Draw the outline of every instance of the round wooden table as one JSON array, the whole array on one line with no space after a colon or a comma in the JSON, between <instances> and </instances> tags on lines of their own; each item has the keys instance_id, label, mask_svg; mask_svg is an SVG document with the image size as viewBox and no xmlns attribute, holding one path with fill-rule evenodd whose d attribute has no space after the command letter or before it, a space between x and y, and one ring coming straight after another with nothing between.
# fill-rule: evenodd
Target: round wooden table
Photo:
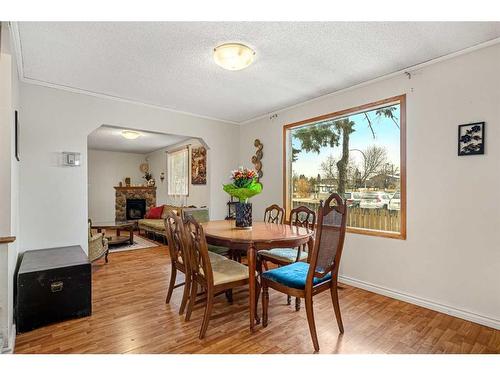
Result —
<instances>
[{"instance_id":1,"label":"round wooden table","mask_svg":"<svg viewBox=\"0 0 500 375\"><path fill-rule=\"evenodd\" d=\"M314 232L305 228L284 224L280 224L261 222L254 222L252 229L242 229L236 228L234 220L207 221L203 226L208 244L227 247L231 249L246 251L249 270L249 298L250 320L250 330L254 330L256 318L256 305L255 301L256 291L256 254L259 250L285 247L290 248L294 248L302 245L308 242L308 248L312 250L313 238Z\"/></svg>"}]
</instances>

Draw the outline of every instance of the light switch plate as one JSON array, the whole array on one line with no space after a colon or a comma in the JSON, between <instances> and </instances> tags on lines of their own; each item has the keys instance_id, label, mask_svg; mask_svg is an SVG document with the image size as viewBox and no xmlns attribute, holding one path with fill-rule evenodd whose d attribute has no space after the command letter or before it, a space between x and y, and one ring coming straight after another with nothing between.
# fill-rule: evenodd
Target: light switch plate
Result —
<instances>
[{"instance_id":1,"label":"light switch plate","mask_svg":"<svg viewBox=\"0 0 500 375\"><path fill-rule=\"evenodd\" d=\"M62 153L63 157L63 161L62 162L64 166L72 166L70 167L80 166L80 153L76 152L64 152Z\"/></svg>"}]
</instances>

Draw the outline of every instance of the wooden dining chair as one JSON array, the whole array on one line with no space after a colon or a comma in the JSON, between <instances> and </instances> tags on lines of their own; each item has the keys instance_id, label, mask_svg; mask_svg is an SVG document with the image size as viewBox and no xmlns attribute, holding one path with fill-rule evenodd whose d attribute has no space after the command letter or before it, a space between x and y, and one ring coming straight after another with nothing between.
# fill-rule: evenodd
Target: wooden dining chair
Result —
<instances>
[{"instance_id":1,"label":"wooden dining chair","mask_svg":"<svg viewBox=\"0 0 500 375\"><path fill-rule=\"evenodd\" d=\"M259 250L258 255L259 266L262 264L267 271L267 262L275 264L279 266L284 266L296 262L303 261L307 261L309 253L311 249L307 249L307 243L297 248L278 248L267 250ZM306 228L312 230L314 230L316 222L316 213L312 210L305 206L300 206L291 210L289 222L291 226L297 226ZM300 311L300 298L296 297L295 306L296 311ZM291 298L289 294L287 297L287 304L291 304Z\"/></svg>"},{"instance_id":2,"label":"wooden dining chair","mask_svg":"<svg viewBox=\"0 0 500 375\"><path fill-rule=\"evenodd\" d=\"M186 314L186 321L189 321L195 304L198 293L198 288L201 287L205 295L205 309L202 324L199 335L200 340L205 337L214 303L214 297L218 294L248 284L249 280L249 271L248 267L237 262L221 256L216 258L209 256L209 253L203 228L191 215L184 220L186 233L185 239L190 261L190 273L192 277L191 293ZM257 303L260 292L260 284L256 282L256 298L255 303Z\"/></svg>"},{"instance_id":3,"label":"wooden dining chair","mask_svg":"<svg viewBox=\"0 0 500 375\"><path fill-rule=\"evenodd\" d=\"M182 212L182 216L184 220L189 216L191 216L199 223L204 223L209 221L209 213L208 208L185 208ZM208 244L208 251L231 258L234 256L232 250L226 247Z\"/></svg>"},{"instance_id":4,"label":"wooden dining chair","mask_svg":"<svg viewBox=\"0 0 500 375\"><path fill-rule=\"evenodd\" d=\"M285 210L281 207L276 204L273 204L265 209L264 218L264 222L283 224L285 214Z\"/></svg>"},{"instance_id":5,"label":"wooden dining chair","mask_svg":"<svg viewBox=\"0 0 500 375\"><path fill-rule=\"evenodd\" d=\"M189 297L191 280L189 264L188 254L185 248L185 236L182 218L172 211L170 209L166 214L164 219L166 235L171 262L171 273L166 300L166 304L170 303L171 297L174 289L179 287L184 286L183 294L179 314L183 314ZM184 273L185 277L185 281L178 284L175 284L178 271Z\"/></svg>"},{"instance_id":6,"label":"wooden dining chair","mask_svg":"<svg viewBox=\"0 0 500 375\"><path fill-rule=\"evenodd\" d=\"M306 311L309 328L315 351L319 351L319 345L316 330L313 308L313 296L329 289L330 291L336 318L340 332L344 334L344 327L342 322L337 290L338 278L338 273L344 241L346 226L347 208L345 203L339 195L335 193L330 195L323 205L321 200L318 215L318 224L314 246L309 258L310 263L297 262L261 273L261 279L263 290L262 302L263 306L263 326L267 327L268 321L269 287L286 294L305 299Z\"/></svg>"}]
</instances>

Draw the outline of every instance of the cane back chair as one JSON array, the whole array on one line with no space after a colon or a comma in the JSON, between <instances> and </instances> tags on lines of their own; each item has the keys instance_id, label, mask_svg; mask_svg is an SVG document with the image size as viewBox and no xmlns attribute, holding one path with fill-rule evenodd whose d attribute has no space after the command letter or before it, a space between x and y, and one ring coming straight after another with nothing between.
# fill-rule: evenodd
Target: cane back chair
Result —
<instances>
[{"instance_id":1,"label":"cane back chair","mask_svg":"<svg viewBox=\"0 0 500 375\"><path fill-rule=\"evenodd\" d=\"M267 271L262 273L261 279L263 290L262 302L263 306L263 323L264 327L268 325L268 310L269 298L268 287L286 294L305 299L306 311L309 328L315 351L319 351L319 345L316 330L313 308L313 296L326 290L330 290L332 300L336 318L340 332L344 331L339 304L337 287L338 279L338 273L344 241L346 226L347 209L346 204L338 194L334 193L330 195L324 203L320 202L318 213L318 224L313 249L309 257L309 263L297 262Z\"/></svg>"},{"instance_id":2,"label":"cane back chair","mask_svg":"<svg viewBox=\"0 0 500 375\"><path fill-rule=\"evenodd\" d=\"M265 270L269 269L266 262L270 262L279 266L283 266L300 261L307 261L309 253L312 249L307 249L307 243L297 248L278 248L267 250L262 250L258 252L259 262L259 269L262 264ZM305 206L300 206L291 210L289 222L291 226L297 226L306 228L312 230L314 230L316 222L316 213L312 210ZM296 298L295 305L296 312L300 310L300 298ZM291 298L287 295L287 304L291 304Z\"/></svg>"}]
</instances>

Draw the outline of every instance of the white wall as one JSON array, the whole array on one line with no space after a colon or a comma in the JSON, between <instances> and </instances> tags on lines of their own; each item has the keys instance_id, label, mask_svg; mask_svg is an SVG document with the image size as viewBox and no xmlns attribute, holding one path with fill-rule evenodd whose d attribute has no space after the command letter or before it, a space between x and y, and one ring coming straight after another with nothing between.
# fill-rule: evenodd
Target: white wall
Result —
<instances>
[{"instance_id":1,"label":"white wall","mask_svg":"<svg viewBox=\"0 0 500 375\"><path fill-rule=\"evenodd\" d=\"M15 55L11 53L10 31L6 23L1 23L0 80L0 236L18 236L19 220L19 197L18 193L19 183L19 164L14 155L14 111L19 109L19 96L17 70ZM13 324L13 304L14 274L18 253L18 241L5 245L0 245L0 334L5 340L4 345L12 345L14 335ZM0 347L0 352L5 348Z\"/></svg>"},{"instance_id":2,"label":"white wall","mask_svg":"<svg viewBox=\"0 0 500 375\"><path fill-rule=\"evenodd\" d=\"M131 185L142 185L145 181L142 173L139 168L140 164L145 162L145 155L142 154L106 151L88 149L88 214L94 223L111 221L115 221L115 191L114 187L119 185L120 180L124 183L125 177L131 177Z\"/></svg>"},{"instance_id":3,"label":"white wall","mask_svg":"<svg viewBox=\"0 0 500 375\"><path fill-rule=\"evenodd\" d=\"M194 205L198 207L205 206L210 206L210 179L212 160L212 152L207 150L207 185L191 185L191 148L202 146L202 143L197 139L190 139L185 141L156 151L147 155L149 165L154 177L156 181L157 191L157 204L167 204L178 205L181 203L188 205ZM189 195L185 202L179 202L180 199L167 195L167 177L168 179L166 168L166 151L189 145ZM165 179L162 183L159 177L161 172L165 173Z\"/></svg>"},{"instance_id":4,"label":"white wall","mask_svg":"<svg viewBox=\"0 0 500 375\"><path fill-rule=\"evenodd\" d=\"M253 139L258 138L264 143L263 172L264 193L252 199L255 212L263 212L264 207L272 203L282 203L282 125L406 93L407 99L407 241L347 233L340 273L347 282L500 328L500 202L497 198L500 190L500 44L494 46L431 65L413 73L411 80L401 76L329 96L278 113L278 120L270 121L268 117L243 125L240 134L240 162L251 167L250 158L254 154ZM457 157L457 125L476 121L486 121L486 154L481 156Z\"/></svg>"},{"instance_id":5,"label":"white wall","mask_svg":"<svg viewBox=\"0 0 500 375\"><path fill-rule=\"evenodd\" d=\"M140 130L162 132L204 138L211 150L211 159L217 168L212 169L210 179L210 201L211 213L214 218L224 218L227 198L220 185L227 180L228 171L236 167L238 158L238 126L143 105L129 103L28 84L21 84L21 96L23 136L21 142L23 153L23 162L20 175L20 251L73 244L78 244L87 249L87 240L86 223L88 215L87 190L87 135L98 127L104 124ZM60 167L56 161L62 151L72 151L81 152L82 167Z\"/></svg>"}]
</instances>

